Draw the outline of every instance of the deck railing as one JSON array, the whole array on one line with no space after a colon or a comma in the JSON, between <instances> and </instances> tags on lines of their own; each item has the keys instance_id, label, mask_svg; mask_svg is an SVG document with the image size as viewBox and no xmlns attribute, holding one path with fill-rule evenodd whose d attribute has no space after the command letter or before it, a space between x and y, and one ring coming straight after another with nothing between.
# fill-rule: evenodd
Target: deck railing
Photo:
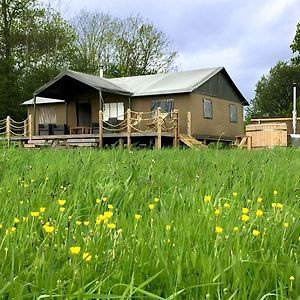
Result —
<instances>
[{"instance_id":1,"label":"deck railing","mask_svg":"<svg viewBox=\"0 0 300 300\"><path fill-rule=\"evenodd\" d=\"M156 148L161 148L163 134L170 133L174 140L174 146L177 146L179 133L179 114L177 109L167 113L162 112L159 107L156 111L140 112L129 109L122 115L115 118L115 122L112 122L110 118L103 111L99 111L99 146L102 147L105 134L109 133L118 135L127 140L127 147L131 148L131 140L133 136L151 135L155 137ZM24 138L32 140L34 130L33 119L30 114L27 119L20 122L13 120L10 116L0 121L0 138L8 141L21 139Z\"/></svg>"},{"instance_id":2,"label":"deck railing","mask_svg":"<svg viewBox=\"0 0 300 300\"><path fill-rule=\"evenodd\" d=\"M13 139L25 137L29 137L30 140L32 137L33 131L32 120L32 116L30 115L29 114L28 118L20 122L16 121L9 116L8 116L4 119L0 120L0 137L4 137L8 142L12 140Z\"/></svg>"},{"instance_id":3,"label":"deck railing","mask_svg":"<svg viewBox=\"0 0 300 300\"><path fill-rule=\"evenodd\" d=\"M159 107L156 111L143 112L139 112L128 109L125 114L117 117L118 121L116 125L104 120L109 118L103 111L99 111L99 146L102 147L103 145L103 136L105 132L115 133L126 132L127 140L127 147L131 147L131 138L133 133L138 133L145 134L148 132L157 132L156 138L157 148L161 148L162 133L165 132L174 133L174 141L177 141L179 124L178 123L179 120L178 115L178 110L174 110L168 113L162 113Z\"/></svg>"}]
</instances>

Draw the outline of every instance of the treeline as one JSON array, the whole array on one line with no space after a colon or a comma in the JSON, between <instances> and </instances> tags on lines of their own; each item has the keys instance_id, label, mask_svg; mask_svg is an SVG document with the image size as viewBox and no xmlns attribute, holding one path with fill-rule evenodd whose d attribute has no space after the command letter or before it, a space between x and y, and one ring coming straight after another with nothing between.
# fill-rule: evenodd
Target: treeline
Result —
<instances>
[{"instance_id":1,"label":"treeline","mask_svg":"<svg viewBox=\"0 0 300 300\"><path fill-rule=\"evenodd\" d=\"M175 63L177 52L173 49L170 41L163 32L158 29L151 23L144 20L139 16L131 16L125 19L116 18L109 14L81 12L71 20L64 19L59 12L50 6L46 6L38 0L0 0L0 120L8 115L16 119L22 119L26 113L20 103L31 98L34 91L66 68L98 75L100 65L104 66L106 77L128 76L166 72L176 68Z\"/></svg>"},{"instance_id":2,"label":"treeline","mask_svg":"<svg viewBox=\"0 0 300 300\"><path fill-rule=\"evenodd\" d=\"M256 85L256 91L254 99L251 101L247 116L249 119L253 117L291 117L293 108L292 95L293 82L297 84L298 93L297 102L297 106L298 116L300 116L300 96L299 98L300 90L300 23L298 23L294 40L290 46L291 50L291 59L288 61L279 61L275 66L271 68L268 74L262 76Z\"/></svg>"}]
</instances>

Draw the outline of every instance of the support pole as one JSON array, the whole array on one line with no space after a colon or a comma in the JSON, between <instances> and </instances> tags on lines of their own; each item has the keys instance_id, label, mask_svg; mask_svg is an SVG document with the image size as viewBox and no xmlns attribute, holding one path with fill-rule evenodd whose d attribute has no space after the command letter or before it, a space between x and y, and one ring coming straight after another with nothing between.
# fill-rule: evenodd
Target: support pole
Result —
<instances>
[{"instance_id":1,"label":"support pole","mask_svg":"<svg viewBox=\"0 0 300 300\"><path fill-rule=\"evenodd\" d=\"M28 128L29 140L33 139L32 138L33 132L32 120L32 116L31 113L28 117Z\"/></svg>"},{"instance_id":2,"label":"support pole","mask_svg":"<svg viewBox=\"0 0 300 300\"><path fill-rule=\"evenodd\" d=\"M10 116L7 116L6 121L6 138L8 142L10 142L11 136L11 125Z\"/></svg>"},{"instance_id":3,"label":"support pole","mask_svg":"<svg viewBox=\"0 0 300 300\"><path fill-rule=\"evenodd\" d=\"M127 149L131 149L131 109L127 109Z\"/></svg>"},{"instance_id":4,"label":"support pole","mask_svg":"<svg viewBox=\"0 0 300 300\"><path fill-rule=\"evenodd\" d=\"M103 148L103 113L101 109L99 112L99 147L102 148Z\"/></svg>"},{"instance_id":5,"label":"support pole","mask_svg":"<svg viewBox=\"0 0 300 300\"><path fill-rule=\"evenodd\" d=\"M247 136L247 149L250 150L252 149L252 136Z\"/></svg>"},{"instance_id":6,"label":"support pole","mask_svg":"<svg viewBox=\"0 0 300 300\"><path fill-rule=\"evenodd\" d=\"M36 96L34 93L33 98L33 102L34 106L33 113L33 133L35 136L36 132Z\"/></svg>"},{"instance_id":7,"label":"support pole","mask_svg":"<svg viewBox=\"0 0 300 300\"><path fill-rule=\"evenodd\" d=\"M178 147L178 140L179 136L178 127L178 111L176 108L173 112L173 116L174 130L174 137L173 144L174 148Z\"/></svg>"},{"instance_id":8,"label":"support pole","mask_svg":"<svg viewBox=\"0 0 300 300\"><path fill-rule=\"evenodd\" d=\"M296 134L297 121L297 117L296 102L296 92L297 94L296 87L296 83L294 83L293 86L293 107L292 118L293 134Z\"/></svg>"},{"instance_id":9,"label":"support pole","mask_svg":"<svg viewBox=\"0 0 300 300\"><path fill-rule=\"evenodd\" d=\"M162 126L161 113L161 109L162 108L158 107L157 112L157 141L156 145L157 149L161 149L162 143Z\"/></svg>"},{"instance_id":10,"label":"support pole","mask_svg":"<svg viewBox=\"0 0 300 300\"><path fill-rule=\"evenodd\" d=\"M187 115L187 133L190 137L192 134L192 123L191 112L188 112Z\"/></svg>"}]
</instances>

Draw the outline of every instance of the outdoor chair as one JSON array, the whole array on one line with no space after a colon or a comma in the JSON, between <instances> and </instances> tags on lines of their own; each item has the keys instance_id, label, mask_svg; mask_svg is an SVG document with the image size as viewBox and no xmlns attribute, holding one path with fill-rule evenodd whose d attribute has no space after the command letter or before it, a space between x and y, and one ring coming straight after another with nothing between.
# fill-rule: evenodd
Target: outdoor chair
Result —
<instances>
[{"instance_id":1,"label":"outdoor chair","mask_svg":"<svg viewBox=\"0 0 300 300\"><path fill-rule=\"evenodd\" d=\"M67 126L66 124L56 125L58 124L53 124L53 135L62 135L67 134Z\"/></svg>"},{"instance_id":2,"label":"outdoor chair","mask_svg":"<svg viewBox=\"0 0 300 300\"><path fill-rule=\"evenodd\" d=\"M38 124L38 133L40 136L43 135L51 135L52 133L52 124Z\"/></svg>"}]
</instances>

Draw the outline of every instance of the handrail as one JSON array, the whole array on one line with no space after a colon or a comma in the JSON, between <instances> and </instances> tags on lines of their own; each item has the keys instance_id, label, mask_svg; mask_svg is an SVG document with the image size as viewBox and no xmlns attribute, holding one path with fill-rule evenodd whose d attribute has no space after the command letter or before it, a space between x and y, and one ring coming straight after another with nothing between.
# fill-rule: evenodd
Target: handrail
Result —
<instances>
[{"instance_id":1,"label":"handrail","mask_svg":"<svg viewBox=\"0 0 300 300\"><path fill-rule=\"evenodd\" d=\"M30 114L26 119L22 121L18 121L14 120L9 116L7 116L5 120L1 120L0 123L1 127L0 128L0 134L1 134L5 135L5 139L9 142L14 137L29 137L31 140L32 134L32 118Z\"/></svg>"}]
</instances>

